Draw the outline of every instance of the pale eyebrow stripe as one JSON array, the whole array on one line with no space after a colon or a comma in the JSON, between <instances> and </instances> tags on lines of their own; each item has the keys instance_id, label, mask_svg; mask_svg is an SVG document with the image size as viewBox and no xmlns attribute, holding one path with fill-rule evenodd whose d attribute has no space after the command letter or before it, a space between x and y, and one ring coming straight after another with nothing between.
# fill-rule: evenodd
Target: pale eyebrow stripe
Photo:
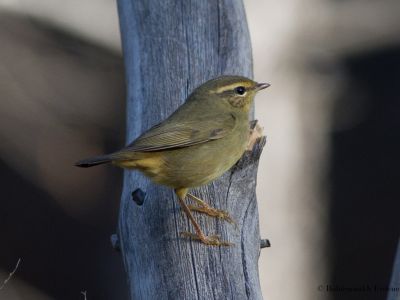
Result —
<instances>
[{"instance_id":1,"label":"pale eyebrow stripe","mask_svg":"<svg viewBox=\"0 0 400 300\"><path fill-rule=\"evenodd\" d=\"M225 86L222 87L216 90L216 93L221 93L226 91L231 90L239 85L237 84L239 83L235 83ZM249 86L248 84L244 83L241 85L244 86L246 88L250 87Z\"/></svg>"}]
</instances>

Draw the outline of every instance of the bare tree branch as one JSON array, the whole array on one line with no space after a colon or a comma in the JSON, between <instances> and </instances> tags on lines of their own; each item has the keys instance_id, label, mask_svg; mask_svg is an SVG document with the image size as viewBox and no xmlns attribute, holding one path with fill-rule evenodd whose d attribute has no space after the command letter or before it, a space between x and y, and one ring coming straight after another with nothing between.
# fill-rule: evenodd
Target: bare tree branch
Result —
<instances>
[{"instance_id":1,"label":"bare tree branch","mask_svg":"<svg viewBox=\"0 0 400 300\"><path fill-rule=\"evenodd\" d=\"M8 274L10 275L5 279L0 287L0 290L2 290L5 286L15 273L17 270L21 261L21 258L19 258L12 272Z\"/></svg>"}]
</instances>

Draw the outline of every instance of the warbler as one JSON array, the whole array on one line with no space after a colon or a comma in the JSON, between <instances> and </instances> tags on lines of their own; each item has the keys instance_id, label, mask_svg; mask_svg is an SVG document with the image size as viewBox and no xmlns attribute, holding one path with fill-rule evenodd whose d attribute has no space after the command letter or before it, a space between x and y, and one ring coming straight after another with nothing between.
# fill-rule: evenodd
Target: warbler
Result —
<instances>
[{"instance_id":1,"label":"warbler","mask_svg":"<svg viewBox=\"0 0 400 300\"><path fill-rule=\"evenodd\" d=\"M206 82L195 89L181 106L164 121L149 129L128 145L120 150L110 154L98 156L82 160L75 164L80 167L89 167L110 162L119 167L138 170L142 172L156 183L174 188L182 209L193 224L196 234L184 232L183 235L198 240L207 245L222 246L231 244L220 240L218 236L206 236L203 232L193 216L192 210L232 222L232 219L227 212L213 208L202 200L188 193L189 189L207 184L220 176L234 165L241 157L246 149L250 132L249 123L249 111L255 95L259 91L268 87L269 83L258 83L248 78L239 76L222 76ZM186 204L184 199L188 196L196 202L196 206Z\"/></svg>"}]
</instances>

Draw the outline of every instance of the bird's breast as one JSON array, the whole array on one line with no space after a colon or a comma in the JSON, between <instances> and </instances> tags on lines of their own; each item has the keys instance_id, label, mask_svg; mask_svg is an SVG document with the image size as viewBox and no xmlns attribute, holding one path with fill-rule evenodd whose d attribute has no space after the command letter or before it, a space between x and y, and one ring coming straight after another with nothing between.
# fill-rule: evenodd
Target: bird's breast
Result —
<instances>
[{"instance_id":1,"label":"bird's breast","mask_svg":"<svg viewBox=\"0 0 400 300\"><path fill-rule=\"evenodd\" d=\"M203 185L219 177L233 166L238 161L245 151L249 132L247 127L243 130L237 130L220 139L188 147L167 151L160 152L163 163L159 169L159 173L154 176L150 176L156 182L176 188L183 187L195 187Z\"/></svg>"}]
</instances>

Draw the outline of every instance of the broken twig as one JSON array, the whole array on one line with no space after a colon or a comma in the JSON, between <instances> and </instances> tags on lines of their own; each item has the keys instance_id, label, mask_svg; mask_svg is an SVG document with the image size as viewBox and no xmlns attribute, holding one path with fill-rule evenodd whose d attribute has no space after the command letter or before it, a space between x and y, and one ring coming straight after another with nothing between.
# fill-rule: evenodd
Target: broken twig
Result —
<instances>
[{"instance_id":1,"label":"broken twig","mask_svg":"<svg viewBox=\"0 0 400 300\"><path fill-rule=\"evenodd\" d=\"M16 264L16 265L11 273L9 273L9 276L5 279L0 287L0 289L1 291L12 277L17 270L21 261L21 258L19 258Z\"/></svg>"}]
</instances>

